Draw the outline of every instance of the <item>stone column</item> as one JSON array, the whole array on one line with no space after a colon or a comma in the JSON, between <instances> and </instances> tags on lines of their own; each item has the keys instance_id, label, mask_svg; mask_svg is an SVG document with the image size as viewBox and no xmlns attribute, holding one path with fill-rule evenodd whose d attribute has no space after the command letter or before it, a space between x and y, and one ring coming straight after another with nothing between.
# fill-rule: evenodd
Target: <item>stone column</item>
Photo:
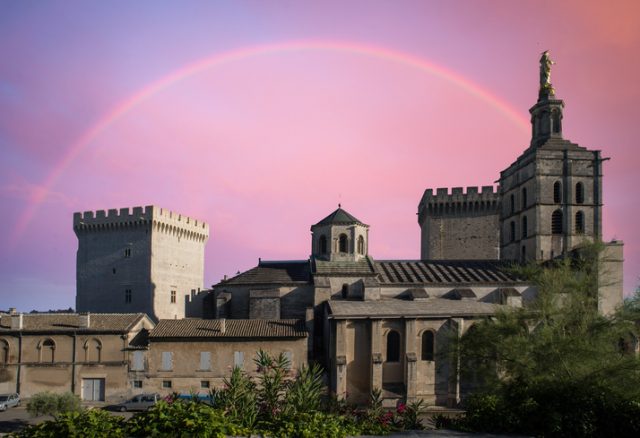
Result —
<instances>
[{"instance_id":1,"label":"stone column","mask_svg":"<svg viewBox=\"0 0 640 438\"><path fill-rule=\"evenodd\" d=\"M460 362L459 353L456 353L453 358L450 364L449 375L449 382L448 407L457 407L460 402ZM451 318L449 321L452 332L458 339L462 336L464 329L464 318Z\"/></svg>"},{"instance_id":2,"label":"stone column","mask_svg":"<svg viewBox=\"0 0 640 438\"><path fill-rule=\"evenodd\" d=\"M336 354L335 358L336 370L336 395L338 398L342 398L346 397L347 391L347 358L346 352L347 348L346 329L347 320L336 320Z\"/></svg>"},{"instance_id":3,"label":"stone column","mask_svg":"<svg viewBox=\"0 0 640 438\"><path fill-rule=\"evenodd\" d=\"M383 357L381 352L382 348L381 320L370 320L371 350L371 356L372 360L370 374L370 386L371 390L376 389L382 389L382 369Z\"/></svg>"},{"instance_id":4,"label":"stone column","mask_svg":"<svg viewBox=\"0 0 640 438\"><path fill-rule=\"evenodd\" d=\"M416 342L416 319L405 319L405 354L406 358L405 363L405 380L407 401L414 401L417 394L417 365Z\"/></svg>"}]
</instances>

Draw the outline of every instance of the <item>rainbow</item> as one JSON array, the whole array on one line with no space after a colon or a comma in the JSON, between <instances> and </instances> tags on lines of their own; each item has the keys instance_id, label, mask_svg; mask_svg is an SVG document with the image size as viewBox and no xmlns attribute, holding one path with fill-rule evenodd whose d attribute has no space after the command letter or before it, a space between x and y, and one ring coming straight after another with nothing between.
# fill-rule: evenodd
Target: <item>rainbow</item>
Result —
<instances>
[{"instance_id":1,"label":"rainbow","mask_svg":"<svg viewBox=\"0 0 640 438\"><path fill-rule=\"evenodd\" d=\"M115 106L99 119L70 146L59 162L46 177L29 200L28 204L16 223L12 235L13 243L17 242L32 220L41 204L68 167L89 144L100 134L139 104L162 90L203 71L254 56L303 51L323 51L338 52L372 57L418 69L449 82L490 105L512 122L528 133L530 123L504 100L459 74L444 67L410 54L386 48L356 43L337 41L294 41L261 45L231 50L200 59L177 70L147 85Z\"/></svg>"}]
</instances>

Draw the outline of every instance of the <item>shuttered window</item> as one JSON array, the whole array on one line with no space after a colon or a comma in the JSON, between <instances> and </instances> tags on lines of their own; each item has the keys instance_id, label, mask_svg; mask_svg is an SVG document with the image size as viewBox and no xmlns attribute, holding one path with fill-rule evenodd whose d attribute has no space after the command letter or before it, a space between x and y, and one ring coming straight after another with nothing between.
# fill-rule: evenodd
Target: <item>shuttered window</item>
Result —
<instances>
[{"instance_id":1,"label":"shuttered window","mask_svg":"<svg viewBox=\"0 0 640 438\"><path fill-rule=\"evenodd\" d=\"M211 368L211 353L209 352L200 352L200 370L210 370Z\"/></svg>"},{"instance_id":2,"label":"shuttered window","mask_svg":"<svg viewBox=\"0 0 640 438\"><path fill-rule=\"evenodd\" d=\"M235 352L234 353L234 367L243 368L244 360L244 353L241 351L237 351Z\"/></svg>"},{"instance_id":3,"label":"shuttered window","mask_svg":"<svg viewBox=\"0 0 640 438\"><path fill-rule=\"evenodd\" d=\"M140 371L144 370L144 352L142 351L134 351L131 369L135 371Z\"/></svg>"},{"instance_id":4,"label":"shuttered window","mask_svg":"<svg viewBox=\"0 0 640 438\"><path fill-rule=\"evenodd\" d=\"M173 370L172 352L162 352L162 370Z\"/></svg>"}]
</instances>

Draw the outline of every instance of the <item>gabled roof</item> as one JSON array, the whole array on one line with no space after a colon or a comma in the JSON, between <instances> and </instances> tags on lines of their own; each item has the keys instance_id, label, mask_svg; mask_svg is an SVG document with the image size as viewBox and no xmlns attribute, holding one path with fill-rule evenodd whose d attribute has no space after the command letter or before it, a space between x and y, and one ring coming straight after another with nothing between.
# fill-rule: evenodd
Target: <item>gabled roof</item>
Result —
<instances>
[{"instance_id":1,"label":"gabled roof","mask_svg":"<svg viewBox=\"0 0 640 438\"><path fill-rule=\"evenodd\" d=\"M458 301L441 298L434 298L421 301L410 301L395 299L372 301L360 301L332 300L328 301L330 317L336 319L380 318L399 317L435 317L458 316L483 316L495 314L500 306L493 304L466 300Z\"/></svg>"},{"instance_id":2,"label":"gabled roof","mask_svg":"<svg viewBox=\"0 0 640 438\"><path fill-rule=\"evenodd\" d=\"M304 321L293 319L272 320L256 319L224 319L224 334L221 329L222 323L221 319L204 319L190 318L188 319L176 319L160 320L156 327L148 334L151 342L162 339L206 338L299 338L308 336Z\"/></svg>"},{"instance_id":3,"label":"gabled roof","mask_svg":"<svg viewBox=\"0 0 640 438\"><path fill-rule=\"evenodd\" d=\"M217 284L216 287L223 287L226 285L249 284L281 284L306 283L310 281L310 264L309 260L295 260L293 261L260 261L258 266Z\"/></svg>"},{"instance_id":4,"label":"gabled roof","mask_svg":"<svg viewBox=\"0 0 640 438\"><path fill-rule=\"evenodd\" d=\"M90 313L90 323L88 328L81 327L80 322L81 316L76 313L72 314L54 313L39 313L37 314L23 314L23 327L20 331L24 333L31 332L113 332L123 333L127 332L133 328L133 326L147 316L143 313L130 313L126 314L110 313ZM11 328L11 315L3 315L0 319L0 333L8 331L15 332Z\"/></svg>"},{"instance_id":5,"label":"gabled roof","mask_svg":"<svg viewBox=\"0 0 640 438\"><path fill-rule=\"evenodd\" d=\"M373 268L373 264L368 257L355 261L328 261L316 258L313 265L314 269L312 274L327 275L338 275L342 274L347 275L361 275L368 276L376 274Z\"/></svg>"},{"instance_id":6,"label":"gabled roof","mask_svg":"<svg viewBox=\"0 0 640 438\"><path fill-rule=\"evenodd\" d=\"M378 279L381 285L394 284L493 284L509 284L522 283L522 281L509 274L507 270L511 263L495 260L388 260L384 261L374 261L374 268L379 275Z\"/></svg>"},{"instance_id":7,"label":"gabled roof","mask_svg":"<svg viewBox=\"0 0 640 438\"><path fill-rule=\"evenodd\" d=\"M327 225L352 224L358 224L363 226L368 227L368 226L340 207L339 208L326 217L316 224L312 226L312 228L316 226Z\"/></svg>"}]
</instances>

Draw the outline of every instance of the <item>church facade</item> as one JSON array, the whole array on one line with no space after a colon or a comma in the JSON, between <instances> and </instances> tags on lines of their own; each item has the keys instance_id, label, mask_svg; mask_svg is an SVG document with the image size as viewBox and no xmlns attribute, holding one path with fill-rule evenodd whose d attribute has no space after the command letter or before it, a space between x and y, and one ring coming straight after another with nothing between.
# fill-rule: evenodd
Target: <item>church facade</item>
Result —
<instances>
[{"instance_id":1,"label":"church facade","mask_svg":"<svg viewBox=\"0 0 640 438\"><path fill-rule=\"evenodd\" d=\"M438 353L445 350L452 336L460 336L478 320L495 314L502 306L524 306L536 293L535 287L510 275L506 269L510 264L549 260L568 255L584 242L602 239L602 157L600 151L584 148L563 138L562 129L564 102L557 98L550 82L550 61L546 51L541 60L541 83L537 102L531 109L532 138L527 148L500 176L497 191L491 186L426 190L418 205L418 221L421 228L421 260L376 260L369 252L368 225L340 207L311 228L312 255L309 259L294 261L260 261L258 266L214 286L214 315L219 318L304 318L310 333L309 360L319 361L327 368L331 391L356 403L366 402L372 389L381 389L386 402L421 399L432 405L455 406L470 387L457 373L457 365ZM606 315L622 302L622 242L614 241L605 245L599 282L600 311Z\"/></svg>"}]
</instances>

